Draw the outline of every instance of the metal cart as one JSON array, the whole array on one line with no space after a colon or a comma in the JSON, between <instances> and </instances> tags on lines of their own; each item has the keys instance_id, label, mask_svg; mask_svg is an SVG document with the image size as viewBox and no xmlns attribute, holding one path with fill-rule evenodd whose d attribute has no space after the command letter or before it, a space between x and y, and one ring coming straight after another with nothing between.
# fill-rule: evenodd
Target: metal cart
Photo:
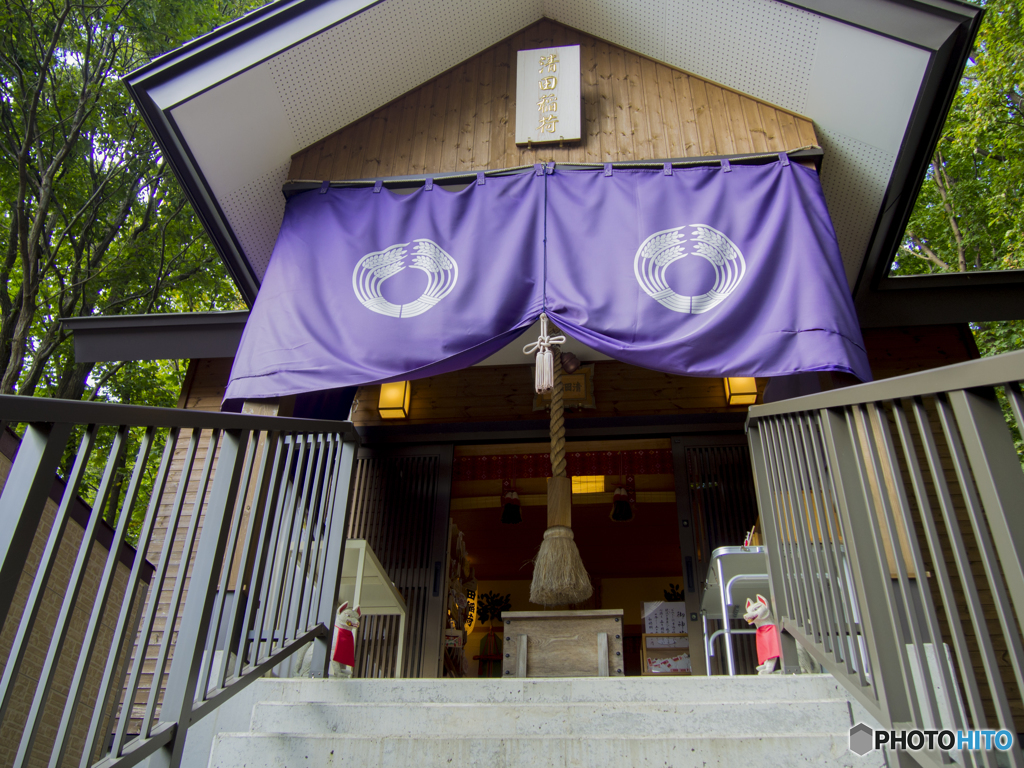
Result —
<instances>
[{"instance_id":1,"label":"metal cart","mask_svg":"<svg viewBox=\"0 0 1024 768\"><path fill-rule=\"evenodd\" d=\"M728 673L731 677L736 674L732 643L732 634L755 634L757 629L732 629L731 621L743 617L746 599L756 599L757 594L770 595L765 546L728 546L715 549L712 553L701 605L704 640L708 674L711 675L711 658L714 654L714 643L720 636L723 640ZM722 627L708 635L708 620L719 620Z\"/></svg>"}]
</instances>

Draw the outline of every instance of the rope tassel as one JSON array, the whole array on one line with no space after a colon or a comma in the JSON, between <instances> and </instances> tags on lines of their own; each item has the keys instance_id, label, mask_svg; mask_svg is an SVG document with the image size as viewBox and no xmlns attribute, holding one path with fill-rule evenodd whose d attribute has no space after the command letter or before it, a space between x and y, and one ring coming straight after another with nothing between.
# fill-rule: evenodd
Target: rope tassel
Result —
<instances>
[{"instance_id":1,"label":"rope tassel","mask_svg":"<svg viewBox=\"0 0 1024 768\"><path fill-rule=\"evenodd\" d=\"M541 384L542 355L546 354L545 361L550 367L550 382L551 400L550 423L552 475L548 485L548 509L547 528L535 559L530 601L539 605L562 605L580 603L588 599L594 592L571 531L571 482L566 472L565 433L561 354L558 348L551 350L552 345L564 343L565 336L549 337L547 333L548 318L542 314L542 331L539 341L523 349L525 354L537 353L537 391L542 393Z\"/></svg>"},{"instance_id":2,"label":"rope tassel","mask_svg":"<svg viewBox=\"0 0 1024 768\"><path fill-rule=\"evenodd\" d=\"M554 387L554 362L551 346L566 343L565 335L549 336L548 329L549 319L543 312L540 316L541 324L541 333L537 341L523 347L524 354L529 355L536 353L535 378L535 392L542 394L552 391Z\"/></svg>"}]
</instances>

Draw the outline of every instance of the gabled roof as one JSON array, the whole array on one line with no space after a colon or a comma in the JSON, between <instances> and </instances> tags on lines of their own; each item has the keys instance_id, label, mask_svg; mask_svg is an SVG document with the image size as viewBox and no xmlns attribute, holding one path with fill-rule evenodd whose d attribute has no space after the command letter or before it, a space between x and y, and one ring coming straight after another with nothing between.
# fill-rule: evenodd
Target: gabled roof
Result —
<instances>
[{"instance_id":1,"label":"gabled roof","mask_svg":"<svg viewBox=\"0 0 1024 768\"><path fill-rule=\"evenodd\" d=\"M254 299L283 214L282 184L287 180L291 155L544 17L813 119L825 156L821 176L863 322L880 325L864 314L884 316L885 324L952 320L949 291L933 321L926 318L934 291L889 291L894 284L932 286L936 280L885 278L982 15L978 7L952 0L646 0L318 0L278 0L127 75L126 81L248 302ZM953 289L961 303L978 293ZM980 301L977 310L994 311L992 301ZM971 319L988 319L972 309Z\"/></svg>"}]
</instances>

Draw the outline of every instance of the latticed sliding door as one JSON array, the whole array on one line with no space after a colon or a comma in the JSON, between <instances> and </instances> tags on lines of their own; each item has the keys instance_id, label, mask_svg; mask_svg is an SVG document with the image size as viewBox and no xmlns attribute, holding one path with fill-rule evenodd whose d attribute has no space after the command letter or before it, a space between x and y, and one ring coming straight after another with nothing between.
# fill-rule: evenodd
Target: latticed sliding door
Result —
<instances>
[{"instance_id":1,"label":"latticed sliding door","mask_svg":"<svg viewBox=\"0 0 1024 768\"><path fill-rule=\"evenodd\" d=\"M347 538L366 539L407 604L407 634L402 668L405 677L435 677L439 675L444 611L444 583L452 460L452 446L424 446L396 449L362 449L357 456ZM356 677L388 677L394 675L399 623L397 616L367 616L362 619L356 646Z\"/></svg>"},{"instance_id":2,"label":"latticed sliding door","mask_svg":"<svg viewBox=\"0 0 1024 768\"><path fill-rule=\"evenodd\" d=\"M696 673L703 672L703 652L699 642L701 627L692 617L699 615L700 597L706 577L711 554L717 547L742 545L745 533L757 522L758 511L749 451L744 438L692 438L678 437L673 439L673 452L680 523L680 532L687 600L687 609L690 613L691 654ZM751 672L757 664L752 637L736 637L735 646L738 673Z\"/></svg>"}]
</instances>

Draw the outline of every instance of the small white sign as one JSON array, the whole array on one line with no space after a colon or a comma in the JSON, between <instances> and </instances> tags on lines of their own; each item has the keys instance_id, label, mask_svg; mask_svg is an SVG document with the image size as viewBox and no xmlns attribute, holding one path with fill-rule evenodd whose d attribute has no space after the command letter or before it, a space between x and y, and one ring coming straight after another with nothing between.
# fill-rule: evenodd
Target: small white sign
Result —
<instances>
[{"instance_id":1,"label":"small white sign","mask_svg":"<svg viewBox=\"0 0 1024 768\"><path fill-rule=\"evenodd\" d=\"M654 602L643 602L643 616L646 633L676 634L688 633L686 606L686 602L671 602L658 601ZM651 640L675 640L675 638L655 638Z\"/></svg>"},{"instance_id":2,"label":"small white sign","mask_svg":"<svg viewBox=\"0 0 1024 768\"><path fill-rule=\"evenodd\" d=\"M581 90L580 47L576 45L519 51L517 65L516 145L521 145L581 140Z\"/></svg>"}]
</instances>

